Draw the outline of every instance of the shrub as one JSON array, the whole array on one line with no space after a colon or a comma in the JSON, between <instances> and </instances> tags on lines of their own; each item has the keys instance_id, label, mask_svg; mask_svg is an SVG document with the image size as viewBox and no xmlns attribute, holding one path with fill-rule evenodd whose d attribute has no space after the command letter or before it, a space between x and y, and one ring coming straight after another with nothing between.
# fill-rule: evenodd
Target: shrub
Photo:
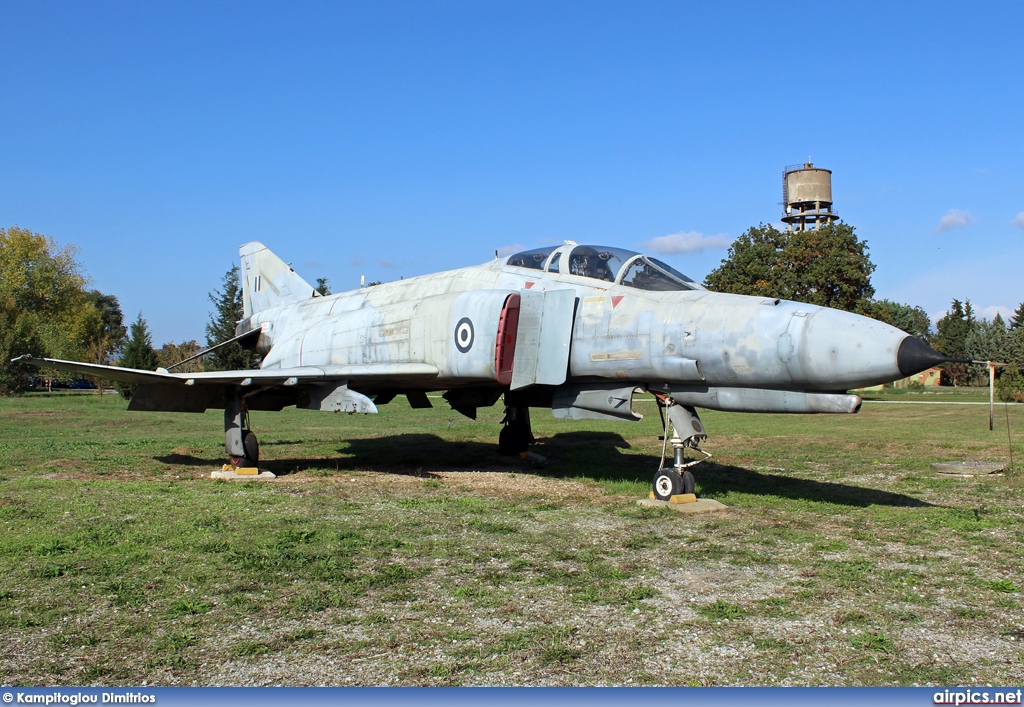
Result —
<instances>
[{"instance_id":1,"label":"shrub","mask_svg":"<svg viewBox=\"0 0 1024 707\"><path fill-rule=\"evenodd\" d=\"M999 399L1004 402L1024 402L1024 377L1019 369L1014 365L1010 365L1003 370L997 384L997 391Z\"/></svg>"}]
</instances>

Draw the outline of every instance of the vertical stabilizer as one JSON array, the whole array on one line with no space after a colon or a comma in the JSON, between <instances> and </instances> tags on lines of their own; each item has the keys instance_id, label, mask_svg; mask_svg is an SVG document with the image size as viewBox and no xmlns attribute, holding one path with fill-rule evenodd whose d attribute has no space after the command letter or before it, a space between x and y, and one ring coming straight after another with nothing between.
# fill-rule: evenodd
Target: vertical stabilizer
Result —
<instances>
[{"instance_id":1,"label":"vertical stabilizer","mask_svg":"<svg viewBox=\"0 0 1024 707\"><path fill-rule=\"evenodd\" d=\"M314 288L264 245L258 242L251 242L240 246L241 271L240 275L243 289L243 316L247 318L263 310L306 300L317 295Z\"/></svg>"}]
</instances>

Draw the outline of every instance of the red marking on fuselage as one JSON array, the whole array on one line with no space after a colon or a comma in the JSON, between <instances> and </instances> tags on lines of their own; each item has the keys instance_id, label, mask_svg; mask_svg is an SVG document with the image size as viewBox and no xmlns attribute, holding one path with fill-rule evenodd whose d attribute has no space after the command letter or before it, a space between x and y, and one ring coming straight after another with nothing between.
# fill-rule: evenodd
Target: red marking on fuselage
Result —
<instances>
[{"instance_id":1,"label":"red marking on fuselage","mask_svg":"<svg viewBox=\"0 0 1024 707\"><path fill-rule=\"evenodd\" d=\"M535 282L531 281L527 281L525 284L525 289L530 289L534 286Z\"/></svg>"},{"instance_id":2,"label":"red marking on fuselage","mask_svg":"<svg viewBox=\"0 0 1024 707\"><path fill-rule=\"evenodd\" d=\"M520 294L510 294L506 300L500 315L495 348L495 366L498 384L507 385L511 383L519 317L520 299Z\"/></svg>"},{"instance_id":3,"label":"red marking on fuselage","mask_svg":"<svg viewBox=\"0 0 1024 707\"><path fill-rule=\"evenodd\" d=\"M611 297L612 307L615 308L619 304L624 297L623 295L614 295Z\"/></svg>"}]
</instances>

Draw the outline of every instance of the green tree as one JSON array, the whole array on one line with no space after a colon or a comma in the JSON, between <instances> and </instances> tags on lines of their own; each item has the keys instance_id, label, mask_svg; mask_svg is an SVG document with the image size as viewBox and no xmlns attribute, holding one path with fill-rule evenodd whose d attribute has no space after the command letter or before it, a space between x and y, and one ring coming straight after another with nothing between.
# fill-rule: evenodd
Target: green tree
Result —
<instances>
[{"instance_id":1,"label":"green tree","mask_svg":"<svg viewBox=\"0 0 1024 707\"><path fill-rule=\"evenodd\" d=\"M1019 370L1024 371L1024 325L1013 329L1008 330L1004 340L1004 344L999 356L1000 361L1014 366Z\"/></svg>"},{"instance_id":2,"label":"green tree","mask_svg":"<svg viewBox=\"0 0 1024 707\"><path fill-rule=\"evenodd\" d=\"M124 344L127 331L124 325L123 315L117 296L104 294L97 290L92 290L86 293L87 298L97 310L98 317L95 321L95 329L89 332L86 344L91 355L90 361L101 364L108 364L119 355Z\"/></svg>"},{"instance_id":3,"label":"green tree","mask_svg":"<svg viewBox=\"0 0 1024 707\"><path fill-rule=\"evenodd\" d=\"M936 334L933 346L942 353L952 357L965 357L965 343L967 335L974 324L973 309L968 299L965 303L953 298L949 311L936 323Z\"/></svg>"},{"instance_id":4,"label":"green tree","mask_svg":"<svg viewBox=\"0 0 1024 707\"><path fill-rule=\"evenodd\" d=\"M147 325L140 312L137 319L130 327L130 334L124 346L123 353L118 365L124 367L151 371L157 369L158 361L156 353L153 349L152 338ZM117 387L122 396L127 399L131 398L137 386L132 384L118 383Z\"/></svg>"},{"instance_id":5,"label":"green tree","mask_svg":"<svg viewBox=\"0 0 1024 707\"><path fill-rule=\"evenodd\" d=\"M0 395L23 392L30 382L29 371L21 366L12 366L9 359L25 354L76 360L86 354L85 348L90 332L95 331L101 317L84 290L88 281L76 259L77 249L70 245L59 247L53 239L15 226L8 229L0 228Z\"/></svg>"},{"instance_id":6,"label":"green tree","mask_svg":"<svg viewBox=\"0 0 1024 707\"><path fill-rule=\"evenodd\" d=\"M897 328L927 343L931 337L931 324L930 317L921 307L898 303L887 299L872 301L865 314Z\"/></svg>"},{"instance_id":7,"label":"green tree","mask_svg":"<svg viewBox=\"0 0 1024 707\"><path fill-rule=\"evenodd\" d=\"M1004 402L1024 402L1024 375L1021 374L1021 370L1015 365L1011 365L1004 369L998 381L997 390L999 399Z\"/></svg>"},{"instance_id":8,"label":"green tree","mask_svg":"<svg viewBox=\"0 0 1024 707\"><path fill-rule=\"evenodd\" d=\"M733 243L725 260L706 277L705 285L714 291L787 299L852 311L866 312L874 292L869 279L875 268L868 256L866 243L858 239L852 226L841 222L836 222L814 230L782 232L770 225L761 224L751 228Z\"/></svg>"},{"instance_id":9,"label":"green tree","mask_svg":"<svg viewBox=\"0 0 1024 707\"><path fill-rule=\"evenodd\" d=\"M28 314L12 318L5 317L6 322L0 329L0 392L3 396L21 394L31 386L31 372L28 367L9 363L13 357L27 354L37 357L46 356L46 347L39 336L39 326L37 317Z\"/></svg>"},{"instance_id":10,"label":"green tree","mask_svg":"<svg viewBox=\"0 0 1024 707\"><path fill-rule=\"evenodd\" d=\"M1017 308L1011 317L1009 323L1009 328L1013 330L1024 328L1024 303L1021 303Z\"/></svg>"},{"instance_id":11,"label":"green tree","mask_svg":"<svg viewBox=\"0 0 1024 707\"><path fill-rule=\"evenodd\" d=\"M770 297L782 297L782 292L791 290L788 274L781 272L780 261L788 241L787 235L771 226L763 224L753 227L736 239L730 247L728 257L706 277L704 285L712 289L722 292Z\"/></svg>"},{"instance_id":12,"label":"green tree","mask_svg":"<svg viewBox=\"0 0 1024 707\"><path fill-rule=\"evenodd\" d=\"M239 266L233 266L223 277L221 290L213 290L209 297L215 308L210 315L210 321L206 326L207 348L211 347L234 337L237 324L243 317L242 289L239 282ZM236 342L210 353L204 357L204 368L209 371L251 369L258 367L258 358L255 352Z\"/></svg>"},{"instance_id":13,"label":"green tree","mask_svg":"<svg viewBox=\"0 0 1024 707\"><path fill-rule=\"evenodd\" d=\"M982 319L975 322L966 335L964 343L964 356L973 360L1001 362L1001 356L1006 347L1007 330L1004 322L1000 315L996 314L992 321ZM988 384L988 367L984 365L970 365L968 381L970 385L984 386Z\"/></svg>"},{"instance_id":14,"label":"green tree","mask_svg":"<svg viewBox=\"0 0 1024 707\"><path fill-rule=\"evenodd\" d=\"M195 340L190 340L177 345L172 341L166 343L156 352L159 364L162 368L168 368L199 353L202 349L201 345ZM198 372L204 369L200 358L173 368L173 372L178 373Z\"/></svg>"},{"instance_id":15,"label":"green tree","mask_svg":"<svg viewBox=\"0 0 1024 707\"><path fill-rule=\"evenodd\" d=\"M328 296L332 294L331 291L328 278L324 277L320 278L317 278L315 290L324 296Z\"/></svg>"},{"instance_id":16,"label":"green tree","mask_svg":"<svg viewBox=\"0 0 1024 707\"><path fill-rule=\"evenodd\" d=\"M947 314L936 323L936 335L932 344L935 349L952 358L967 358L966 344L968 335L975 326L976 322L972 306L968 300L962 303L958 300L954 299ZM959 363L948 363L943 365L943 369L952 382L954 386L965 385L968 379L969 371L967 364Z\"/></svg>"}]
</instances>

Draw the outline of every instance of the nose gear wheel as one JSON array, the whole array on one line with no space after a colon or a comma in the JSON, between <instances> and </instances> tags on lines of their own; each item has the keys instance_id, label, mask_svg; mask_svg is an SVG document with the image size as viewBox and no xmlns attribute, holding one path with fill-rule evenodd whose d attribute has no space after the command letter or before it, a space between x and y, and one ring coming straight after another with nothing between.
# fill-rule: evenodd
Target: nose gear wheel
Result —
<instances>
[{"instance_id":1,"label":"nose gear wheel","mask_svg":"<svg viewBox=\"0 0 1024 707\"><path fill-rule=\"evenodd\" d=\"M655 395L663 425L663 445L659 468L653 479L653 492L656 499L663 500L670 500L672 495L691 494L695 492L695 477L689 468L711 458L711 454L700 449L698 444L708 437L696 411L692 406L679 405L669 395L656 391L648 391ZM684 454L688 448L704 456L687 462ZM668 446L671 442L673 450L673 464L666 468ZM669 437L669 426L671 422L673 436Z\"/></svg>"}]
</instances>

